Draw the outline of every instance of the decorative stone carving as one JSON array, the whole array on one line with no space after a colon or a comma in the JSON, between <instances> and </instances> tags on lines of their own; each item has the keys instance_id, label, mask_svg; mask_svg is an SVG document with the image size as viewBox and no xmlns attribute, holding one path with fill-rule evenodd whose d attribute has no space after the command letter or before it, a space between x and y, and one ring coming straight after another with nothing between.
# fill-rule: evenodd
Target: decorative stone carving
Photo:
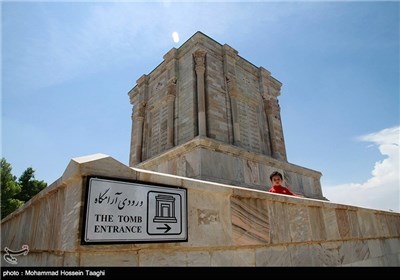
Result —
<instances>
[{"instance_id":1,"label":"decorative stone carving","mask_svg":"<svg viewBox=\"0 0 400 280\"><path fill-rule=\"evenodd\" d=\"M193 54L194 56L196 67L196 73L199 70L204 70L205 64L205 58L206 52L202 50L198 50Z\"/></svg>"},{"instance_id":2,"label":"decorative stone carving","mask_svg":"<svg viewBox=\"0 0 400 280\"><path fill-rule=\"evenodd\" d=\"M167 100L168 104L167 129L167 149L172 148L174 145L174 104L176 93L176 87L177 79L174 77L168 81L168 83Z\"/></svg>"},{"instance_id":3,"label":"decorative stone carving","mask_svg":"<svg viewBox=\"0 0 400 280\"><path fill-rule=\"evenodd\" d=\"M205 96L205 85L204 80L205 66L205 62L206 52L202 50L198 50L193 53L195 64L195 68L197 79L197 91L198 125L198 136L206 136L206 119Z\"/></svg>"},{"instance_id":4,"label":"decorative stone carving","mask_svg":"<svg viewBox=\"0 0 400 280\"><path fill-rule=\"evenodd\" d=\"M136 106L138 106L138 108L136 114L134 113L133 115L132 132L136 132L135 134L135 138L132 138L132 143L130 144L134 146L134 147L130 148L134 151L134 155L131 159L131 164L133 165L141 162L142 157L142 153L143 125L145 116L146 102L142 102Z\"/></svg>"},{"instance_id":5,"label":"decorative stone carving","mask_svg":"<svg viewBox=\"0 0 400 280\"><path fill-rule=\"evenodd\" d=\"M168 83L167 98L169 98L168 100L170 100L174 101L174 99L176 95L176 87L177 79L174 77L168 81Z\"/></svg>"},{"instance_id":6,"label":"decorative stone carving","mask_svg":"<svg viewBox=\"0 0 400 280\"><path fill-rule=\"evenodd\" d=\"M139 104L138 108L138 112L137 116L143 118L144 118L145 114L146 104L146 102L143 102Z\"/></svg>"}]
</instances>

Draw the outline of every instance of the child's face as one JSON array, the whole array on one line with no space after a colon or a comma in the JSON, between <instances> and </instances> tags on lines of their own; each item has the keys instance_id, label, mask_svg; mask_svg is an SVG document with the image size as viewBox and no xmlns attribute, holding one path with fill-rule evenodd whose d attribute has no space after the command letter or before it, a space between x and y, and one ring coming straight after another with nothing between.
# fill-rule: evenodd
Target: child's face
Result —
<instances>
[{"instance_id":1,"label":"child's face","mask_svg":"<svg viewBox=\"0 0 400 280\"><path fill-rule=\"evenodd\" d=\"M272 181L272 185L274 186L278 185L282 185L282 179L277 175L275 176L273 176L271 180Z\"/></svg>"}]
</instances>

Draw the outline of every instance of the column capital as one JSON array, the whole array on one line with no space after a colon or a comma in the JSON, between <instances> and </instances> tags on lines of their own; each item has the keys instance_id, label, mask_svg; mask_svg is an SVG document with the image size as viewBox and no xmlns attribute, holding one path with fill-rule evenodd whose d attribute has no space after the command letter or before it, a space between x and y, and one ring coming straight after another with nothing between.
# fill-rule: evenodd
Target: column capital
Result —
<instances>
[{"instance_id":1,"label":"column capital","mask_svg":"<svg viewBox=\"0 0 400 280\"><path fill-rule=\"evenodd\" d=\"M203 68L205 64L205 60L206 52L203 50L199 49L197 50L193 53L193 55L195 60L196 66L203 66Z\"/></svg>"},{"instance_id":2,"label":"column capital","mask_svg":"<svg viewBox=\"0 0 400 280\"><path fill-rule=\"evenodd\" d=\"M175 98L176 94L176 87L177 79L174 77L168 81L167 89L167 95L168 101L172 100L172 102Z\"/></svg>"},{"instance_id":3,"label":"column capital","mask_svg":"<svg viewBox=\"0 0 400 280\"><path fill-rule=\"evenodd\" d=\"M142 102L137 105L137 112L135 108L135 107L132 109L136 111L136 113L134 113L132 114L136 116L133 118L137 119L140 118L144 118L145 116L146 102Z\"/></svg>"}]
</instances>

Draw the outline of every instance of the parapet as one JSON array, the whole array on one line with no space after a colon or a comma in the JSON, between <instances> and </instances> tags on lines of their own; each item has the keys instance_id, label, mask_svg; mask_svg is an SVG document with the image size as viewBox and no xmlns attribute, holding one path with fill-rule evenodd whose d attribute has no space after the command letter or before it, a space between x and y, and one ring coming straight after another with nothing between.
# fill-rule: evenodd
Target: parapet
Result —
<instances>
[{"instance_id":1,"label":"parapet","mask_svg":"<svg viewBox=\"0 0 400 280\"><path fill-rule=\"evenodd\" d=\"M29 246L29 254L17 256L18 264L7 263L3 257L7 252L2 248L2 266L60 266L64 267L115 266L248 266L256 267L267 266L399 266L400 244L400 213L381 211L351 206L313 199L280 195L257 190L129 167L106 155L99 154L90 156L72 159L62 176L19 209L3 219L1 223L2 246L17 251L25 245ZM135 209L134 196L124 201L124 207L131 205L133 218L121 219L119 226L135 225L150 233L149 224L159 222L166 229L159 234L164 242L134 241L117 242L125 236L111 233L114 243L100 242L85 245L83 233L95 227L86 223L88 216L88 178L107 178L109 185L97 185L93 190L112 190L114 179L121 183L121 187L129 193L139 183L150 188L156 187L158 191L151 190L153 197L161 201L159 214L162 221L145 217L151 212L144 212L141 218ZM122 211L103 192L103 203L107 200L108 213ZM95 237L101 227L118 220L111 217L103 218L97 220L100 228L91 232ZM186 235L180 240L173 239L174 233ZM181 206L170 212L170 206L175 202ZM178 193L170 189L186 194L174 200ZM176 219L163 219L165 215L178 217ZM181 223L182 227L176 227L175 222ZM157 206L148 204L147 209ZM101 203L94 198L93 203ZM164 195L153 196L158 192Z\"/></svg>"}]
</instances>

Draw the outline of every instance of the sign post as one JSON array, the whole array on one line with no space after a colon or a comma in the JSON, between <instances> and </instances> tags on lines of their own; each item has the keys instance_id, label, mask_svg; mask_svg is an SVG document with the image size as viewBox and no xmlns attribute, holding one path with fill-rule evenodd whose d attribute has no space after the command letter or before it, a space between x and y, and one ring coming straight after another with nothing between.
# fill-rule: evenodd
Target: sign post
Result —
<instances>
[{"instance_id":1,"label":"sign post","mask_svg":"<svg viewBox=\"0 0 400 280\"><path fill-rule=\"evenodd\" d=\"M187 241L188 237L187 230L187 192L185 188L180 188L161 185L155 185L136 181L132 182L98 177L88 177L87 183L86 204L83 229L82 244L103 243L133 243L156 242L180 242Z\"/></svg>"}]
</instances>

